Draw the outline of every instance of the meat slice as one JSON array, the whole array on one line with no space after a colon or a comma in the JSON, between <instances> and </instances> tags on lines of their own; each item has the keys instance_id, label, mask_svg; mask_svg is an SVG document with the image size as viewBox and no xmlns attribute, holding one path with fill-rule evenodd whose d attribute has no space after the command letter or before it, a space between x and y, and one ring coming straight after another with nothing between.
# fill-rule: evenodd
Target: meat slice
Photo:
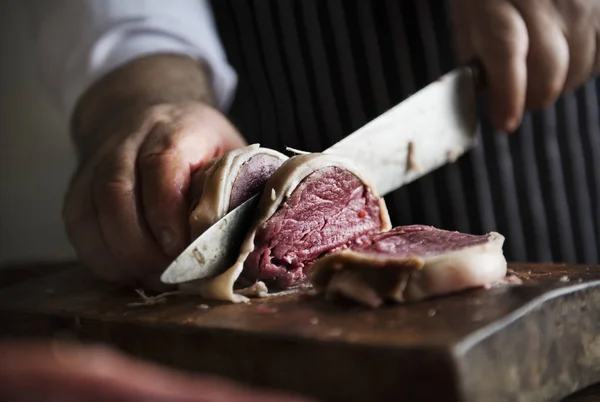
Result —
<instances>
[{"instance_id":1,"label":"meat slice","mask_svg":"<svg viewBox=\"0 0 600 402\"><path fill-rule=\"evenodd\" d=\"M284 290L301 284L311 266L317 259L331 250L349 246L355 238L387 230L391 227L388 212L383 199L377 195L371 186L354 165L344 158L322 154L307 154L291 157L272 175L265 185L259 205L257 218L241 249L238 261L227 272L203 285L201 293L206 297L236 301L246 301L239 291L234 295L232 287L242 274L242 282L253 284L263 295L267 289Z\"/></svg>"},{"instance_id":2,"label":"meat slice","mask_svg":"<svg viewBox=\"0 0 600 402\"><path fill-rule=\"evenodd\" d=\"M306 272L315 260L332 249L344 246L359 236L385 229L386 216L382 217L382 202L369 186L355 174L343 167L332 165L327 165L308 174L284 201L274 200L272 205L277 206L277 210L266 220L257 227L254 240L254 249L248 256L244 266L243 276L252 281L261 280L271 287L279 289L287 289L301 282L305 277Z\"/></svg>"},{"instance_id":3,"label":"meat slice","mask_svg":"<svg viewBox=\"0 0 600 402\"><path fill-rule=\"evenodd\" d=\"M283 163L288 157L276 151L260 147L258 143L237 149L211 161L200 170L194 174L195 188L202 188L201 194L192 194L194 206L189 217L190 237L194 240L231 210L242 204L254 195L261 192L267 180Z\"/></svg>"},{"instance_id":4,"label":"meat slice","mask_svg":"<svg viewBox=\"0 0 600 402\"><path fill-rule=\"evenodd\" d=\"M359 238L347 249L329 254L314 264L310 276L310 280L316 290L330 298L343 297L376 308L386 300L398 302L417 301L466 289L488 285L504 278L507 271L507 265L502 249L505 237L495 232L480 236L442 230L427 226L413 226L397 227L389 231Z\"/></svg>"}]
</instances>

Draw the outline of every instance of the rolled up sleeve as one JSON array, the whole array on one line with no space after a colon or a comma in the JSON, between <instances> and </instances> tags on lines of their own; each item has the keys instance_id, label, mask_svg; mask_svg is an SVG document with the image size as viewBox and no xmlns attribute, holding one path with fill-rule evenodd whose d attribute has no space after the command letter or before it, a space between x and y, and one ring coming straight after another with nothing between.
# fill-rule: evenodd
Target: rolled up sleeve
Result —
<instances>
[{"instance_id":1,"label":"rolled up sleeve","mask_svg":"<svg viewBox=\"0 0 600 402\"><path fill-rule=\"evenodd\" d=\"M39 63L42 82L66 117L70 116L79 97L99 77L135 58L156 53L172 53L183 54L202 62L207 66L218 107L223 111L227 110L233 98L237 82L236 73L228 62L219 38L210 6L206 0L54 0L42 3L36 10L35 27Z\"/></svg>"}]
</instances>

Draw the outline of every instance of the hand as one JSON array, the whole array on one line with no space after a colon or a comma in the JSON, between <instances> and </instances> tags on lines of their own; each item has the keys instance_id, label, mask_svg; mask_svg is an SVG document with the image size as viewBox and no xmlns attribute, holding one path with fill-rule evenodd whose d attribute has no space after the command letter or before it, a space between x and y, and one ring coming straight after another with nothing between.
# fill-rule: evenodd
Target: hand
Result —
<instances>
[{"instance_id":1,"label":"hand","mask_svg":"<svg viewBox=\"0 0 600 402\"><path fill-rule=\"evenodd\" d=\"M106 279L132 282L140 279L153 288L159 283L157 278L168 264L189 242L188 216L190 205L187 195L192 173L212 158L246 144L230 122L212 106L214 102L205 70L196 61L184 56L159 54L137 59L108 74L89 88L79 101L72 120L72 132L80 157L80 166L71 183L64 202L63 215L68 236L82 262Z\"/></svg>"},{"instance_id":2,"label":"hand","mask_svg":"<svg viewBox=\"0 0 600 402\"><path fill-rule=\"evenodd\" d=\"M143 278L149 274L160 272L189 242L187 219L189 204L187 195L191 174L210 159L245 144L235 129L218 111L202 103L193 102L177 104L165 104L153 106L136 115L131 115L114 130L101 135L102 142L86 156L69 189L64 206L64 217L67 231L81 261L88 265L100 275L110 280L130 280Z\"/></svg>"},{"instance_id":3,"label":"hand","mask_svg":"<svg viewBox=\"0 0 600 402\"><path fill-rule=\"evenodd\" d=\"M549 106L565 91L572 90L600 72L600 49L596 49L600 33L600 1L594 0L453 0L457 45L462 62L475 58L480 60L484 65L490 93L491 121L498 130L514 131L520 123L524 109L540 109Z\"/></svg>"},{"instance_id":4,"label":"hand","mask_svg":"<svg viewBox=\"0 0 600 402\"><path fill-rule=\"evenodd\" d=\"M216 378L189 374L172 370L150 363L137 360L103 347L94 347L71 344L19 342L0 342L0 400L15 402L44 401L51 402L78 401L108 401L199 402L290 402L294 401L299 402L307 400L292 396L250 389L234 383Z\"/></svg>"}]
</instances>

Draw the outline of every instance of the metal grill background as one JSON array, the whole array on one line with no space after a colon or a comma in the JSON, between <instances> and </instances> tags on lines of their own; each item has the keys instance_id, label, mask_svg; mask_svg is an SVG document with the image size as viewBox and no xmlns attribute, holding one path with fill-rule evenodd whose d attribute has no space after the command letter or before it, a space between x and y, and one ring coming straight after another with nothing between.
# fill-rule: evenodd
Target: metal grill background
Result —
<instances>
[{"instance_id":1,"label":"metal grill background","mask_svg":"<svg viewBox=\"0 0 600 402\"><path fill-rule=\"evenodd\" d=\"M230 59L239 74L240 84L231 113L234 122L249 141L278 149L288 146L310 151L321 151L454 67L448 6L443 0L216 0L212 3L220 34ZM494 133L484 114L481 119L480 146L458 161L393 193L386 198L395 226L416 223L433 225L445 229L479 233L495 230L506 236L505 254L512 261L555 261L592 264L599 262L600 238L600 125L598 109L598 82L591 81L575 93L566 95L553 107L543 112L527 114L522 126L514 136Z\"/></svg>"}]
</instances>

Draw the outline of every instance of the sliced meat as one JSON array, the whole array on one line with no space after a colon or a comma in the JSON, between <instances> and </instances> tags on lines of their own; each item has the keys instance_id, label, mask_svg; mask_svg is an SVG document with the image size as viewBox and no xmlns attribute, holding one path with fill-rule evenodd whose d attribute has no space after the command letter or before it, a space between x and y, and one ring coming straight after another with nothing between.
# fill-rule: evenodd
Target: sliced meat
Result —
<instances>
[{"instance_id":1,"label":"sliced meat","mask_svg":"<svg viewBox=\"0 0 600 402\"><path fill-rule=\"evenodd\" d=\"M236 301L246 301L240 294L233 294L233 286L241 274L246 283L265 284L273 289L282 290L301 284L314 261L334 248L348 247L355 238L387 230L391 227L388 212L383 199L377 195L369 183L349 161L340 157L322 154L307 154L293 157L284 163L267 181L262 194L257 218L241 249L237 263L226 272L205 284L201 293L208 297ZM267 286L260 286L261 292L266 292Z\"/></svg>"},{"instance_id":2,"label":"sliced meat","mask_svg":"<svg viewBox=\"0 0 600 402\"><path fill-rule=\"evenodd\" d=\"M307 270L315 260L330 250L347 244L358 236L382 230L381 202L368 185L353 173L339 166L327 166L308 175L278 207L275 213L257 228L254 243L254 249L249 255L245 263L243 276L253 281L261 280L278 289L286 289L303 280Z\"/></svg>"},{"instance_id":3,"label":"sliced meat","mask_svg":"<svg viewBox=\"0 0 600 402\"><path fill-rule=\"evenodd\" d=\"M334 252L319 260L313 265L310 280L317 291L324 293L329 297L343 297L376 308L386 300L398 302L417 301L436 296L491 284L505 277L507 270L507 265L502 249L505 237L495 232L480 236L442 230L427 226L415 225L395 228L387 232L360 237L348 248L342 251Z\"/></svg>"},{"instance_id":4,"label":"sliced meat","mask_svg":"<svg viewBox=\"0 0 600 402\"><path fill-rule=\"evenodd\" d=\"M192 195L194 207L189 217L189 223L192 240L196 238L231 210L242 204L254 195L261 192L267 180L288 157L276 151L260 147L258 143L229 152L210 162L194 174L195 188L202 188L202 193Z\"/></svg>"}]
</instances>

